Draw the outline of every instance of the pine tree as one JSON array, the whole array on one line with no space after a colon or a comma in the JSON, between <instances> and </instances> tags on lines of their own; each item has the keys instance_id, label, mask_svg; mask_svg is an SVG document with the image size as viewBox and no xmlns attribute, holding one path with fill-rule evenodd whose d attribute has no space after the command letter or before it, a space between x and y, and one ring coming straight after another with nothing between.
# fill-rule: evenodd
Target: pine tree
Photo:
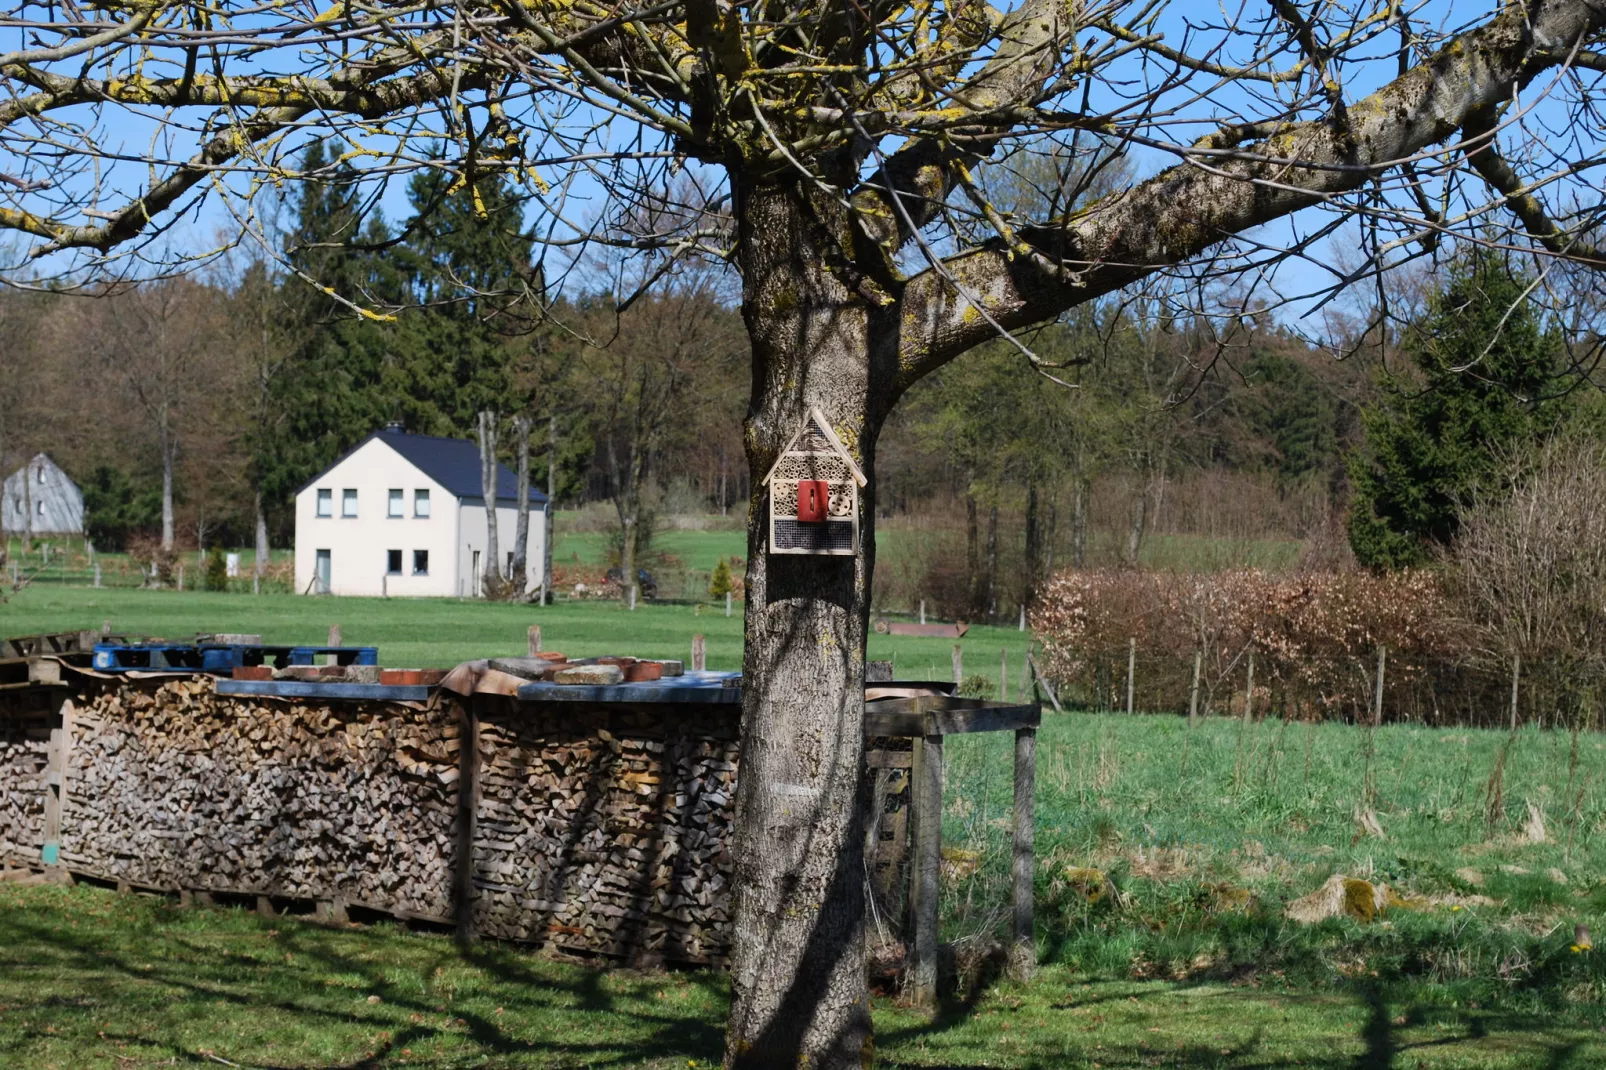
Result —
<instances>
[{"instance_id":1,"label":"pine tree","mask_svg":"<svg viewBox=\"0 0 1606 1070\"><path fill-rule=\"evenodd\" d=\"M1502 453L1553 428L1561 414L1560 402L1551 399L1561 386L1562 348L1524 297L1525 283L1497 252L1481 249L1452 264L1443 289L1432 298L1427 316L1409 328L1402 346L1415 376L1383 375L1382 401L1362 414L1366 443L1350 460L1353 494L1349 527L1351 547L1360 563L1376 569L1424 564L1437 546L1449 544L1457 533L1457 511L1496 475Z\"/></svg>"},{"instance_id":2,"label":"pine tree","mask_svg":"<svg viewBox=\"0 0 1606 1070\"><path fill-rule=\"evenodd\" d=\"M710 597L718 599L734 592L734 586L730 567L728 561L724 558L720 558L713 570L708 590Z\"/></svg>"}]
</instances>

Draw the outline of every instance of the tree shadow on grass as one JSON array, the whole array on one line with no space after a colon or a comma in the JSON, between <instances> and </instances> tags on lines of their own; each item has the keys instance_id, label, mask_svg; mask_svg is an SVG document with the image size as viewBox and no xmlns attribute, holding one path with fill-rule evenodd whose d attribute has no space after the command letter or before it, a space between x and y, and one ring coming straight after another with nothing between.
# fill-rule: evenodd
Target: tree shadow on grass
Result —
<instances>
[{"instance_id":1,"label":"tree shadow on grass","mask_svg":"<svg viewBox=\"0 0 1606 1070\"><path fill-rule=\"evenodd\" d=\"M1406 1032L1432 1019L1444 1022L1446 1009L1439 1006L1417 1007L1408 999L1391 1000L1380 985L1359 986L1355 996L1367 1012L1356 1035L1362 1050L1355 1052L1346 1033L1334 1032L1329 1054L1302 1053L1296 1064L1314 1070L1410 1070L1426 1064L1419 1057L1426 1052L1503 1036L1533 1035L1522 1062L1506 1042L1499 1049L1512 1059L1510 1065L1541 1070L1578 1070L1599 1065L1600 1049L1576 1039L1542 1040L1541 1035L1555 1033L1555 1023L1542 1015L1488 1010L1454 1012L1452 1029L1443 1035L1417 1039ZM1054 1056L1024 1053L1016 1064L1024 1070L1043 1070L1088 1061L1108 1070L1131 1070L1159 1065L1194 1070L1269 1070L1290 1065L1290 1056L1270 1049L1277 1045L1276 1031L1246 1022L1235 1039L1232 1012L1223 1009L1221 1039L1185 1041L1169 1048L1161 1043L1112 1043L1118 1029L1100 1027L1101 1019L1067 1019L1065 1031L1053 1037ZM942 1064L898 1058L899 1050L917 1051L963 1027L985 1004L985 993L975 992L964 998L949 995L928 1021L881 1033L877 1041L887 1067L918 1066L925 1070L977 1070L984 1065L999 1065L993 1053L982 1063L959 1062ZM1154 1000L1204 985L1181 981L1168 987L1154 986L1135 992L1127 986L1088 994L1075 993L1046 1007L1070 1015L1103 1005ZM1211 994L1227 1002L1248 995L1227 991ZM1284 996L1290 1000L1321 997Z\"/></svg>"},{"instance_id":2,"label":"tree shadow on grass","mask_svg":"<svg viewBox=\"0 0 1606 1070\"><path fill-rule=\"evenodd\" d=\"M198 931L191 911L151 903L135 919L72 923L47 912L15 910L0 914L0 1000L18 1020L50 1025L57 1037L110 1051L122 1043L182 1064L222 1065L216 1059L269 1070L275 1062L252 1058L252 1043L194 1042L197 1033L231 1038L246 1023L259 1028L268 1017L281 1031L279 1048L303 1053L283 1061L302 1069L353 1070L389 1065L406 1050L446 1041L495 1065L631 1066L670 1056L717 1061L723 1039L718 1021L697 1005L724 998L723 980L712 974L612 974L536 958L507 948L477 947L462 955L444 936L398 948L388 933L329 930L287 919L271 922L243 914ZM8 1039L0 1031L0 1065L26 1065L32 1040L25 1030ZM466 967L481 974L460 994L445 988ZM682 1010L653 998L670 989L692 994ZM352 1052L340 1060L310 1061L306 1053L332 1049ZM49 980L33 989L4 981L8 973L15 982L27 973ZM604 1018L628 1022L628 1029L599 1028ZM82 999L62 1000L62 991L82 993Z\"/></svg>"}]
</instances>

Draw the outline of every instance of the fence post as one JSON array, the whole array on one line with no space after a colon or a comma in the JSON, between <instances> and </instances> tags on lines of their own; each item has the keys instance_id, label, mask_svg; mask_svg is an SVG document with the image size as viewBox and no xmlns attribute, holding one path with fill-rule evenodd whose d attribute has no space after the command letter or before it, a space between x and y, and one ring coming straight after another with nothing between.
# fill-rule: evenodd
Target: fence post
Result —
<instances>
[{"instance_id":1,"label":"fence post","mask_svg":"<svg viewBox=\"0 0 1606 1070\"><path fill-rule=\"evenodd\" d=\"M1024 604L1021 604L1019 612L1019 621L1018 630L1023 633L1026 629L1026 612Z\"/></svg>"},{"instance_id":2,"label":"fence post","mask_svg":"<svg viewBox=\"0 0 1606 1070\"><path fill-rule=\"evenodd\" d=\"M1521 665L1520 654L1514 654L1512 665L1512 681L1510 711L1510 723L1512 732L1516 731L1518 724L1519 686Z\"/></svg>"},{"instance_id":3,"label":"fence post","mask_svg":"<svg viewBox=\"0 0 1606 1070\"><path fill-rule=\"evenodd\" d=\"M332 623L328 629L327 646L337 647L342 645L342 635L340 626L336 623ZM339 662L337 655L331 653L325 656L325 665L335 665Z\"/></svg>"},{"instance_id":4,"label":"fence post","mask_svg":"<svg viewBox=\"0 0 1606 1070\"><path fill-rule=\"evenodd\" d=\"M1013 832L1013 940L1009 955L1010 974L1018 981L1030 980L1035 969L1033 901L1035 796L1035 728L1021 728L1016 731L1015 741Z\"/></svg>"},{"instance_id":5,"label":"fence post","mask_svg":"<svg viewBox=\"0 0 1606 1070\"><path fill-rule=\"evenodd\" d=\"M910 800L915 828L914 854L911 892L914 937L911 970L911 997L917 1006L935 1005L938 967L938 896L940 864L943 773L943 738L940 734L915 738L910 786Z\"/></svg>"},{"instance_id":6,"label":"fence post","mask_svg":"<svg viewBox=\"0 0 1606 1070\"><path fill-rule=\"evenodd\" d=\"M1189 720L1190 728L1196 722L1198 710L1198 703L1202 665L1202 651L1196 650L1195 654L1189 704Z\"/></svg>"},{"instance_id":7,"label":"fence post","mask_svg":"<svg viewBox=\"0 0 1606 1070\"><path fill-rule=\"evenodd\" d=\"M628 608L632 613L636 607L637 585L632 583L628 589Z\"/></svg>"},{"instance_id":8,"label":"fence post","mask_svg":"<svg viewBox=\"0 0 1606 1070\"><path fill-rule=\"evenodd\" d=\"M953 647L952 654L952 665L953 681L956 687L962 683L963 679L963 669L962 648L961 644L956 643Z\"/></svg>"},{"instance_id":9,"label":"fence post","mask_svg":"<svg viewBox=\"0 0 1606 1070\"><path fill-rule=\"evenodd\" d=\"M1379 645L1375 685L1373 716L1373 726L1380 726L1382 721L1383 699L1385 682L1386 660L1386 646Z\"/></svg>"},{"instance_id":10,"label":"fence post","mask_svg":"<svg viewBox=\"0 0 1606 1070\"><path fill-rule=\"evenodd\" d=\"M542 633L540 624L533 624L527 628L527 651L529 656L534 656L539 654L542 648Z\"/></svg>"},{"instance_id":11,"label":"fence post","mask_svg":"<svg viewBox=\"0 0 1606 1070\"><path fill-rule=\"evenodd\" d=\"M1000 701L1008 701L1007 675L1007 648L1001 649L1000 676Z\"/></svg>"},{"instance_id":12,"label":"fence post","mask_svg":"<svg viewBox=\"0 0 1606 1070\"><path fill-rule=\"evenodd\" d=\"M99 589L102 585L102 571L99 562L94 563L94 587Z\"/></svg>"},{"instance_id":13,"label":"fence post","mask_svg":"<svg viewBox=\"0 0 1606 1070\"><path fill-rule=\"evenodd\" d=\"M1126 686L1126 713L1131 715L1134 711L1134 690L1136 638L1132 636L1129 640L1129 650Z\"/></svg>"},{"instance_id":14,"label":"fence post","mask_svg":"<svg viewBox=\"0 0 1606 1070\"><path fill-rule=\"evenodd\" d=\"M922 626L926 624L926 601L923 597L919 602L919 622Z\"/></svg>"},{"instance_id":15,"label":"fence post","mask_svg":"<svg viewBox=\"0 0 1606 1070\"><path fill-rule=\"evenodd\" d=\"M184 587L184 566L181 562L177 568L177 591L183 591Z\"/></svg>"},{"instance_id":16,"label":"fence post","mask_svg":"<svg viewBox=\"0 0 1606 1070\"><path fill-rule=\"evenodd\" d=\"M732 616L732 593L728 590L725 594L725 616L728 618Z\"/></svg>"},{"instance_id":17,"label":"fence post","mask_svg":"<svg viewBox=\"0 0 1606 1070\"><path fill-rule=\"evenodd\" d=\"M691 666L694 671L706 671L706 640L702 634L695 634L692 638Z\"/></svg>"},{"instance_id":18,"label":"fence post","mask_svg":"<svg viewBox=\"0 0 1606 1070\"><path fill-rule=\"evenodd\" d=\"M1252 646L1248 651L1247 664L1247 676L1244 721L1246 725L1252 723L1252 710L1254 691L1254 651Z\"/></svg>"}]
</instances>

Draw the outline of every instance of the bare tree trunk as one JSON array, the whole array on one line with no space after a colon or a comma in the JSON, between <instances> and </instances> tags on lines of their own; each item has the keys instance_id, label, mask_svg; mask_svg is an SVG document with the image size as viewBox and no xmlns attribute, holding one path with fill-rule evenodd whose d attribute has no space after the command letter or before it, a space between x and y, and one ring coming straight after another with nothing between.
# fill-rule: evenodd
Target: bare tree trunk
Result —
<instances>
[{"instance_id":1,"label":"bare tree trunk","mask_svg":"<svg viewBox=\"0 0 1606 1070\"><path fill-rule=\"evenodd\" d=\"M898 312L872 306L842 282L827 253L841 209L830 197L794 189L737 187L744 314L753 343L753 400L746 426L750 496L746 585L742 765L735 818L732 995L725 1061L732 1070L809 1067L815 1070L858 1070L873 1058L865 966L862 764L863 659L874 551L874 445L895 393ZM768 555L767 493L759 481L813 406L820 408L871 480L860 495L860 545L856 557Z\"/></svg>"},{"instance_id":2,"label":"bare tree trunk","mask_svg":"<svg viewBox=\"0 0 1606 1070\"><path fill-rule=\"evenodd\" d=\"M34 523L34 510L31 489L35 476L32 470L31 463L25 463L22 469L23 499L22 503L23 509L22 551L25 555L32 551L32 538Z\"/></svg>"},{"instance_id":3,"label":"bare tree trunk","mask_svg":"<svg viewBox=\"0 0 1606 1070\"><path fill-rule=\"evenodd\" d=\"M986 565L985 588L986 594L985 605L988 619L996 619L998 611L997 567L998 563L998 507L996 503L990 506L986 540Z\"/></svg>"},{"instance_id":4,"label":"bare tree trunk","mask_svg":"<svg viewBox=\"0 0 1606 1070\"><path fill-rule=\"evenodd\" d=\"M161 548L166 551L173 550L175 535L174 478L176 462L176 446L170 433L164 428L161 434L160 450L162 457L162 537Z\"/></svg>"},{"instance_id":5,"label":"bare tree trunk","mask_svg":"<svg viewBox=\"0 0 1606 1070\"><path fill-rule=\"evenodd\" d=\"M1057 502L1051 499L1048 508L1048 515L1047 532L1044 541L1044 559L1042 569L1042 576L1051 576L1053 572L1057 531Z\"/></svg>"},{"instance_id":6,"label":"bare tree trunk","mask_svg":"<svg viewBox=\"0 0 1606 1070\"><path fill-rule=\"evenodd\" d=\"M1073 567L1080 569L1086 567L1087 531L1087 500L1089 492L1088 481L1080 475L1074 482L1072 510L1071 554Z\"/></svg>"},{"instance_id":7,"label":"bare tree trunk","mask_svg":"<svg viewBox=\"0 0 1606 1070\"><path fill-rule=\"evenodd\" d=\"M522 598L528 588L527 549L529 530L529 494L530 490L529 449L530 419L523 414L513 417L514 447L517 463L516 492L517 496L515 542L509 579L513 597Z\"/></svg>"},{"instance_id":8,"label":"bare tree trunk","mask_svg":"<svg viewBox=\"0 0 1606 1070\"><path fill-rule=\"evenodd\" d=\"M1126 560L1129 565L1136 566L1139 562L1139 558L1146 527L1148 500L1147 488L1141 485L1131 500L1130 513L1130 524L1126 548Z\"/></svg>"},{"instance_id":9,"label":"bare tree trunk","mask_svg":"<svg viewBox=\"0 0 1606 1070\"><path fill-rule=\"evenodd\" d=\"M983 605L983 594L980 555L980 541L977 503L974 495L967 490L965 502L966 508L966 541L967 578L970 592L970 615L975 617L980 615Z\"/></svg>"},{"instance_id":10,"label":"bare tree trunk","mask_svg":"<svg viewBox=\"0 0 1606 1070\"><path fill-rule=\"evenodd\" d=\"M478 434L482 473L482 494L484 498L487 523L486 554L481 593L486 596L496 595L501 585L497 512L498 475L497 446L497 423L495 413L483 411L478 414Z\"/></svg>"},{"instance_id":11,"label":"bare tree trunk","mask_svg":"<svg viewBox=\"0 0 1606 1070\"><path fill-rule=\"evenodd\" d=\"M544 528L542 586L542 604L552 604L555 600L552 588L554 523L556 484L557 418L555 414L549 416L547 462L547 501L543 510Z\"/></svg>"},{"instance_id":12,"label":"bare tree trunk","mask_svg":"<svg viewBox=\"0 0 1606 1070\"><path fill-rule=\"evenodd\" d=\"M254 499L255 537L255 553L254 572L259 585L266 572L271 552L262 494L261 490L257 488Z\"/></svg>"},{"instance_id":13,"label":"bare tree trunk","mask_svg":"<svg viewBox=\"0 0 1606 1070\"><path fill-rule=\"evenodd\" d=\"M1040 579L1041 535L1039 524L1039 507L1037 486L1034 480L1028 484L1025 520L1024 570L1025 574L1021 602L1024 607L1034 601L1036 589Z\"/></svg>"}]
</instances>

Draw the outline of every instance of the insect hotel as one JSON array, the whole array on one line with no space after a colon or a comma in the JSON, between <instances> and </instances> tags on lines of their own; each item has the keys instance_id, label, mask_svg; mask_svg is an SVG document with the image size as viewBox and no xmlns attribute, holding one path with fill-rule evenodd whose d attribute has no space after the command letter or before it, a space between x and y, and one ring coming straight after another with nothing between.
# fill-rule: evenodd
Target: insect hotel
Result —
<instances>
[{"instance_id":1,"label":"insect hotel","mask_svg":"<svg viewBox=\"0 0 1606 1070\"><path fill-rule=\"evenodd\" d=\"M769 487L770 553L840 556L855 555L858 545L858 490L867 479L816 406L789 443L763 481Z\"/></svg>"}]
</instances>

